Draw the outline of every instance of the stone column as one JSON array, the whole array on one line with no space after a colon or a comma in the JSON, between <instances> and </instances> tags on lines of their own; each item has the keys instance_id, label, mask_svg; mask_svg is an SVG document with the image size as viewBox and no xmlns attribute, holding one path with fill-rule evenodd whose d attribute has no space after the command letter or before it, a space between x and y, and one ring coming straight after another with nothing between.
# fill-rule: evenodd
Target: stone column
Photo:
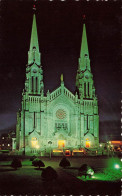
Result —
<instances>
[{"instance_id":1,"label":"stone column","mask_svg":"<svg viewBox=\"0 0 122 196\"><path fill-rule=\"evenodd\" d=\"M12 151L15 150L16 150L16 138L12 138Z\"/></svg>"}]
</instances>

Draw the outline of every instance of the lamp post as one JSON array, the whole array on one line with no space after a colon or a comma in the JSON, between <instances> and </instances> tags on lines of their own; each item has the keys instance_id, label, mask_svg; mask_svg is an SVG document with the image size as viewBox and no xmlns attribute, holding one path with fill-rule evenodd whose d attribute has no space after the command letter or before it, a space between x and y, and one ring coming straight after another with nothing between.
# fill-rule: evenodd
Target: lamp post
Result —
<instances>
[{"instance_id":1,"label":"lamp post","mask_svg":"<svg viewBox=\"0 0 122 196\"><path fill-rule=\"evenodd\" d=\"M50 146L50 160L51 158L51 146L52 142L50 140L48 143Z\"/></svg>"},{"instance_id":2,"label":"lamp post","mask_svg":"<svg viewBox=\"0 0 122 196\"><path fill-rule=\"evenodd\" d=\"M100 150L102 153L103 156L103 145L101 144L99 145L101 150Z\"/></svg>"}]
</instances>

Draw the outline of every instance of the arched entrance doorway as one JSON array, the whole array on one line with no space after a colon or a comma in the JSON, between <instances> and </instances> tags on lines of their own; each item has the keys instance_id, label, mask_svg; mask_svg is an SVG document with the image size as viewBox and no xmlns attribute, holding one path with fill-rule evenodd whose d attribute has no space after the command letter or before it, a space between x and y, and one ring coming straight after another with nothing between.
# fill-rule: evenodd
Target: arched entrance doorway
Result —
<instances>
[{"instance_id":1,"label":"arched entrance doorway","mask_svg":"<svg viewBox=\"0 0 122 196\"><path fill-rule=\"evenodd\" d=\"M89 139L90 138L86 138L85 146L86 148L90 148L91 143Z\"/></svg>"},{"instance_id":2,"label":"arched entrance doorway","mask_svg":"<svg viewBox=\"0 0 122 196\"><path fill-rule=\"evenodd\" d=\"M65 146L65 140L58 140L58 148L64 148Z\"/></svg>"}]
</instances>

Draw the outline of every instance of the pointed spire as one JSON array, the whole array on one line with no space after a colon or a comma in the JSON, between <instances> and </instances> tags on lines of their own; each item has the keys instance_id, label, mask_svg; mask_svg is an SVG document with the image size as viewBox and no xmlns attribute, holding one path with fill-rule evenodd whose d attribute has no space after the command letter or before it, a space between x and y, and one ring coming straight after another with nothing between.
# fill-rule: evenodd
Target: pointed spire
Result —
<instances>
[{"instance_id":1,"label":"pointed spire","mask_svg":"<svg viewBox=\"0 0 122 196\"><path fill-rule=\"evenodd\" d=\"M39 51L38 36L37 32L36 17L34 13L33 17L33 21L32 28L31 36L30 47L28 54L28 64L30 64L34 62L39 65L40 63L40 55Z\"/></svg>"},{"instance_id":2,"label":"pointed spire","mask_svg":"<svg viewBox=\"0 0 122 196\"><path fill-rule=\"evenodd\" d=\"M32 27L31 38L30 47L30 51L34 49L33 48L34 46L39 53L39 49L38 38L37 31L36 18L35 13L33 16L33 22Z\"/></svg>"},{"instance_id":3,"label":"pointed spire","mask_svg":"<svg viewBox=\"0 0 122 196\"><path fill-rule=\"evenodd\" d=\"M83 28L82 41L80 54L80 58L84 58L85 54L86 55L89 57L88 45L87 41L86 28L85 24L83 24Z\"/></svg>"},{"instance_id":4,"label":"pointed spire","mask_svg":"<svg viewBox=\"0 0 122 196\"><path fill-rule=\"evenodd\" d=\"M90 72L90 61L89 56L88 45L87 41L86 28L85 24L83 24L83 28L82 39L81 48L79 62L79 69L83 71L86 69L88 69Z\"/></svg>"}]
</instances>

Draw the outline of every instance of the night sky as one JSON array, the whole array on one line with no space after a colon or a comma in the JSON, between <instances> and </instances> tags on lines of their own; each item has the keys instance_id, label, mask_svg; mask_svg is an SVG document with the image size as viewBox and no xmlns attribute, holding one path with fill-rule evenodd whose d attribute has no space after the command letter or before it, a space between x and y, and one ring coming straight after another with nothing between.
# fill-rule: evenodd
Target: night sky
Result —
<instances>
[{"instance_id":1,"label":"night sky","mask_svg":"<svg viewBox=\"0 0 122 196\"><path fill-rule=\"evenodd\" d=\"M38 33L39 42L39 46L41 54L41 59L44 75L44 88L46 93L48 89L52 91L60 85L60 76L63 72L65 85L71 92L75 92L75 83L76 73L78 66L78 60L80 52L82 29L82 15L86 14L86 27L89 51L91 63L91 69L93 74L96 91L98 98L100 121L100 140L112 139L113 140L120 139L120 70L120 52L121 40L120 36L121 24L120 3L112 1L104 2L97 2L93 0L92 2L83 1L76 2L73 0L63 2L56 0L50 2L46 0L37 0L36 5L37 9L36 13ZM0 133L12 130L15 130L16 122L16 113L21 106L22 90L24 88L25 74L31 33L33 10L32 11L33 2L24 0L12 1L1 1L0 4L0 79Z\"/></svg>"}]
</instances>

